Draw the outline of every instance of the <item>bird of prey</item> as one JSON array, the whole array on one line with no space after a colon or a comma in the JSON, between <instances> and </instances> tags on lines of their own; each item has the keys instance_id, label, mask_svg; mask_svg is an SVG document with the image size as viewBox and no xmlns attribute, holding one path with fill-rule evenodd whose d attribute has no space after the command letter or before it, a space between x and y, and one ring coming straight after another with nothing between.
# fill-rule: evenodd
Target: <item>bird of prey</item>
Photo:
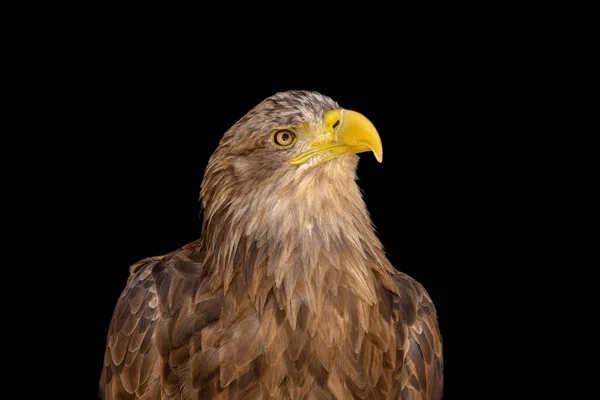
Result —
<instances>
[{"instance_id":1,"label":"bird of prey","mask_svg":"<svg viewBox=\"0 0 600 400\"><path fill-rule=\"evenodd\" d=\"M147 258L130 267L128 282L117 303L109 329L99 393L107 399L440 399L443 388L442 344L435 308L425 289L412 278L396 270L386 258L356 181L357 153L371 151L382 162L382 140L372 123L363 114L341 108L334 100L315 92L290 91L275 94L254 107L225 133L207 165L200 192L203 210L201 238L167 255Z\"/></svg>"}]
</instances>

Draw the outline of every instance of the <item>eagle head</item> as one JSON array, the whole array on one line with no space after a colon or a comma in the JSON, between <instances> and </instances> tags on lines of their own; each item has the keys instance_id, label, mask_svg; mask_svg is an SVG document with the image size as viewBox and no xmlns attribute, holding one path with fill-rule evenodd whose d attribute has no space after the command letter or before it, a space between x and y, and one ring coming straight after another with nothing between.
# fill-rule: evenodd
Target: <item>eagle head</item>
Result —
<instances>
[{"instance_id":1,"label":"eagle head","mask_svg":"<svg viewBox=\"0 0 600 400\"><path fill-rule=\"evenodd\" d=\"M258 104L226 132L208 164L202 186L201 196L205 210L222 206L219 200L232 199L236 193L248 201L258 195L268 203L270 192L277 195L270 196L274 202L286 193L299 201L309 200L306 195L313 198L318 197L318 192L300 193L315 188L310 183L320 183L324 196L339 186L348 185L348 180L354 180L358 158L355 153L372 151L378 161L382 161L382 143L377 131L371 122L358 112L343 109L332 99L319 93L306 91L289 91L275 94Z\"/></svg>"}]
</instances>

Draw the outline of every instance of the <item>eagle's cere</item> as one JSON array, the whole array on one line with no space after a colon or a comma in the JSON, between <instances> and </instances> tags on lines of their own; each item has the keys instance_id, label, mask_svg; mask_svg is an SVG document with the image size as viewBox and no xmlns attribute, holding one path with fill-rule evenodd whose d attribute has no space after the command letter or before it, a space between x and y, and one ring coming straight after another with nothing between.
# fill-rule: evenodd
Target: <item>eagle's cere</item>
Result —
<instances>
[{"instance_id":1,"label":"eagle's cere","mask_svg":"<svg viewBox=\"0 0 600 400\"><path fill-rule=\"evenodd\" d=\"M100 392L105 399L440 399L442 394L442 346L434 306L423 287L405 274L396 271L387 259L373 227L356 181L357 153L371 150L380 163L383 157L381 140L373 124L359 113L343 109L331 99L315 92L291 91L270 96L240 119L223 137L209 161L202 184L203 228L201 239L167 255L145 259L132 266L129 281L118 302L109 330Z\"/></svg>"}]
</instances>

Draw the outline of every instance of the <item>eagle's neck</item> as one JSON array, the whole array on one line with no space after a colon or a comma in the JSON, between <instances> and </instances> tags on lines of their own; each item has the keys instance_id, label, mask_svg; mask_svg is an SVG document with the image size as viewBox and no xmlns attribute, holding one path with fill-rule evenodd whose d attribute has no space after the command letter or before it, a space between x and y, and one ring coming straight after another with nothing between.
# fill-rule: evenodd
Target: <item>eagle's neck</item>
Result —
<instances>
[{"instance_id":1,"label":"eagle's neck","mask_svg":"<svg viewBox=\"0 0 600 400\"><path fill-rule=\"evenodd\" d=\"M376 235L355 179L355 169L347 163L357 162L353 158L340 162L329 162L319 166L319 170L290 176L282 175L259 185L250 185L238 182L220 186L228 192L211 194L204 199L204 220L201 247L206 253L205 264L210 274L213 287L222 286L226 292L236 277L241 285L248 286L250 295L257 304L271 290L277 291L281 305L288 308L301 301L309 310L319 306L325 290L338 290L337 285L349 289L369 304L376 303L376 280L383 276L389 276L391 269ZM335 282L336 287L329 287L327 282Z\"/></svg>"}]
</instances>

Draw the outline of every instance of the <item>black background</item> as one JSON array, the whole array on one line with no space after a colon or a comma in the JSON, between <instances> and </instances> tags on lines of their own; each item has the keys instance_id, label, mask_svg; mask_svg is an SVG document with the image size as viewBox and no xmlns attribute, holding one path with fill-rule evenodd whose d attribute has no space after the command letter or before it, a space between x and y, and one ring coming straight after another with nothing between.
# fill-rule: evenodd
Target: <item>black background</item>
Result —
<instances>
[{"instance_id":1,"label":"black background","mask_svg":"<svg viewBox=\"0 0 600 400\"><path fill-rule=\"evenodd\" d=\"M471 284L462 280L467 274L485 290L489 270L499 267L499 259L483 255L492 238L486 226L502 217L503 193L493 188L498 180L496 164L489 161L503 141L504 123L497 109L509 107L499 100L499 93L507 91L508 77L486 68L485 56L474 57L445 42L443 36L403 45L400 62L357 42L353 51L364 56L347 60L311 59L283 56L248 59L235 52L220 63L200 45L190 49L190 42L155 42L141 36L93 37L70 63L61 63L51 89L60 90L66 101L56 104L57 113L49 118L61 122L64 133L53 136L52 143L62 149L51 155L57 168L51 172L52 191L65 190L56 200L52 223L67 230L69 235L58 238L69 255L63 258L60 273L68 287L55 295L85 311L63 316L76 322L78 334L63 336L68 347L79 349L80 383L91 399L97 392L107 332L113 309L128 277L128 266L146 257L167 253L201 236L199 190L206 164L224 132L256 104L278 91L294 89L316 90L335 99L342 107L359 111L373 121L382 139L385 157L380 165L371 154L362 154L358 170L359 185L381 240L393 265L418 280L428 291L437 308L445 349L446 398L456 398L466 351L464 331L472 328L461 321L481 305L457 299L471 296Z\"/></svg>"},{"instance_id":2,"label":"black background","mask_svg":"<svg viewBox=\"0 0 600 400\"><path fill-rule=\"evenodd\" d=\"M371 154L362 154L357 176L370 212L392 264L420 281L435 301L444 342L446 399L514 398L525 391L562 389L563 375L550 385L540 366L567 373L569 368L556 368L556 329L574 310L568 299L581 299L581 283L589 280L589 271L573 274L577 257L590 241L575 224L590 221L583 202L594 197L577 192L594 186L581 173L589 170L594 157L585 157L585 116L593 114L584 92L590 87L585 71L589 64L585 21L573 20L568 11L539 5L405 4L388 8L367 4L335 6L283 3L260 10L257 4L210 3L170 9L164 5L39 5L9 18L5 54L3 155L5 247L4 258L4 331L10 382L24 398L96 398L109 322L132 263L149 256L167 253L201 236L198 197L205 164L225 131L256 104L279 90L311 89L330 96L346 108L362 112L375 124L383 140L384 162L379 165ZM563 292L570 286L578 293L570 297ZM550 323L549 328L536 327L536 320ZM569 275L579 282L566 286ZM579 242L572 250L568 239Z\"/></svg>"}]
</instances>

